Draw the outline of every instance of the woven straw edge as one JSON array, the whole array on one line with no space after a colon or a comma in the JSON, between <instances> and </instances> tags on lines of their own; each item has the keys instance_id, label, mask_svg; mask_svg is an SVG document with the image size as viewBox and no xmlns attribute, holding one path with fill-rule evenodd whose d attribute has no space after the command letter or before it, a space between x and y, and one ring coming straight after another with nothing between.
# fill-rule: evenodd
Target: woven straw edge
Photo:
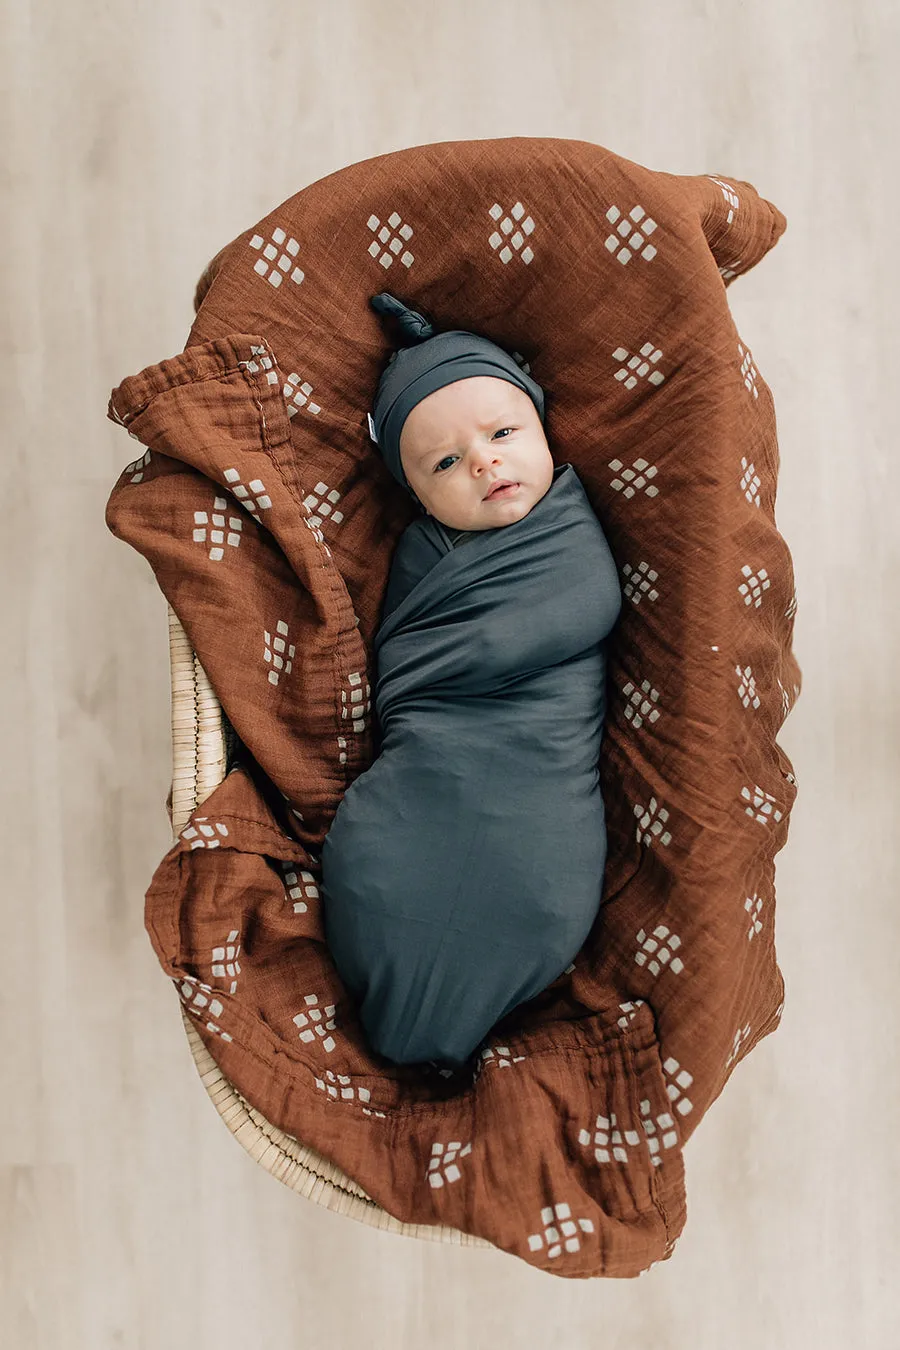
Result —
<instances>
[{"instance_id":1,"label":"woven straw edge","mask_svg":"<svg viewBox=\"0 0 900 1350\"><path fill-rule=\"evenodd\" d=\"M253 1159L292 1190L326 1208L383 1230L423 1239L491 1249L494 1243L449 1226L402 1223L386 1211L336 1165L273 1125L244 1099L213 1059L182 1003L182 1020L196 1068L210 1098L224 1123ZM178 618L168 604L171 688L173 771L170 817L176 839L193 812L225 777L228 759L228 737L222 708Z\"/></svg>"}]
</instances>

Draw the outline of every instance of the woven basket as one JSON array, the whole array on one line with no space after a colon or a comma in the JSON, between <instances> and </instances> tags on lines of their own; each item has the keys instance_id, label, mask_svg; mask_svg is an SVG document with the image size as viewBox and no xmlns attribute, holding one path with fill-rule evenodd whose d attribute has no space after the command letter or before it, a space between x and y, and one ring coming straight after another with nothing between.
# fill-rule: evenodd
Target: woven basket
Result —
<instances>
[{"instance_id":1,"label":"woven basket","mask_svg":"<svg viewBox=\"0 0 900 1350\"><path fill-rule=\"evenodd\" d=\"M194 1061L208 1094L223 1121L253 1159L290 1188L329 1209L371 1225L408 1236L478 1247L494 1247L490 1242L448 1226L436 1226L402 1223L386 1212L365 1191L334 1164L273 1125L244 1099L212 1058L184 1006L180 1004L183 1022ZM174 611L168 606L172 704L173 779L168 807L175 838L180 834L192 813L224 778L236 748L236 737Z\"/></svg>"}]
</instances>

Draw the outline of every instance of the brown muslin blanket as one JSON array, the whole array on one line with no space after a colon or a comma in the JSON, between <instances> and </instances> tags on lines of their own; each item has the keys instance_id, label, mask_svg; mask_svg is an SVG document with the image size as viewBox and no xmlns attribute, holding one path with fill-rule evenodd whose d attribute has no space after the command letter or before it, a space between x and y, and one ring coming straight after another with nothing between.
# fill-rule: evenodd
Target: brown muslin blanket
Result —
<instances>
[{"instance_id":1,"label":"brown muslin blanket","mask_svg":"<svg viewBox=\"0 0 900 1350\"><path fill-rule=\"evenodd\" d=\"M351 165L300 191L220 251L203 276L186 350L121 382L108 411L140 444L108 500L108 527L145 556L192 643L239 741L231 769L160 862L146 896L146 925L157 954L221 1070L267 1119L332 1160L399 1221L455 1226L560 1277L635 1276L670 1254L685 1222L684 1145L743 1057L779 1024L785 993L775 954L775 855L785 845L797 781L776 737L801 688L791 644L796 600L791 557L774 519L779 458L772 396L731 316L725 288L773 247L787 222L750 184L718 175L679 176L647 169L588 142L543 137L426 144ZM599 765L609 839L602 905L582 950L554 984L504 1018L469 1072L389 1063L370 1048L325 944L318 886L320 849L343 794L379 753L379 731L372 710L372 649L395 542L420 509L388 472L368 436L366 415L391 346L368 298L386 288L444 328L472 328L517 354L547 393L546 435L557 464L572 463L611 545L623 594L622 613L608 640L607 717Z\"/></svg>"}]
</instances>

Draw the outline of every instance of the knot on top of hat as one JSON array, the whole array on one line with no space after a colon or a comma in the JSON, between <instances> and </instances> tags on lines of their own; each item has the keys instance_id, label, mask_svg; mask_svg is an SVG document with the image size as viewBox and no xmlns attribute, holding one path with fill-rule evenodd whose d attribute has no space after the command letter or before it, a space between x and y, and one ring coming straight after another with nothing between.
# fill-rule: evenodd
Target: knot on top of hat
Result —
<instances>
[{"instance_id":1,"label":"knot on top of hat","mask_svg":"<svg viewBox=\"0 0 900 1350\"><path fill-rule=\"evenodd\" d=\"M380 313L390 315L397 320L403 345L413 345L427 340L434 336L436 331L433 325L420 313L408 307L387 292L383 292L371 298L370 302L373 308Z\"/></svg>"}]
</instances>

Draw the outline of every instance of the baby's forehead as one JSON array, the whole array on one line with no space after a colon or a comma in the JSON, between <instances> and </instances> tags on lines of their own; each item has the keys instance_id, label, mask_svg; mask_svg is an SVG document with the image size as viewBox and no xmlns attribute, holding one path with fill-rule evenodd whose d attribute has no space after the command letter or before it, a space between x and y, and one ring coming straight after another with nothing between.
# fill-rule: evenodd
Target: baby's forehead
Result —
<instances>
[{"instance_id":1,"label":"baby's forehead","mask_svg":"<svg viewBox=\"0 0 900 1350\"><path fill-rule=\"evenodd\" d=\"M520 397L527 399L528 396L509 381L487 376L485 382L472 378L452 382L456 400L476 409L485 417L501 414L516 406Z\"/></svg>"}]
</instances>

